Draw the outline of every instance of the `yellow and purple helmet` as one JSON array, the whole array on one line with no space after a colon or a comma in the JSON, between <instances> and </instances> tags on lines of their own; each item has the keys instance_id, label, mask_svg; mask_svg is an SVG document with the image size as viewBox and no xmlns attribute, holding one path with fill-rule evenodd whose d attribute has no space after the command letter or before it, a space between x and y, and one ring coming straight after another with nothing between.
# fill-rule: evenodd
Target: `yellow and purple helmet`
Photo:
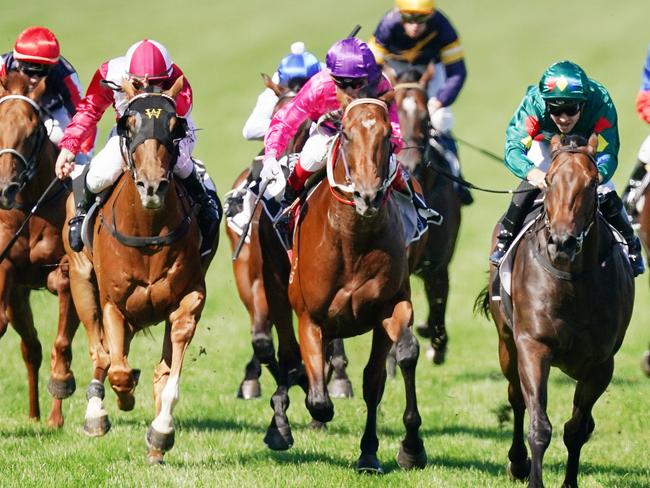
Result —
<instances>
[{"instance_id":1,"label":"yellow and purple helmet","mask_svg":"<svg viewBox=\"0 0 650 488\"><path fill-rule=\"evenodd\" d=\"M564 60L553 64L545 71L540 80L539 85L540 94L546 103L565 103L582 102L587 100L587 96L589 84L589 80L583 69L573 62Z\"/></svg>"},{"instance_id":2,"label":"yellow and purple helmet","mask_svg":"<svg viewBox=\"0 0 650 488\"><path fill-rule=\"evenodd\" d=\"M435 9L435 0L396 0L395 4L396 8L402 12L425 14L432 14Z\"/></svg>"}]
</instances>

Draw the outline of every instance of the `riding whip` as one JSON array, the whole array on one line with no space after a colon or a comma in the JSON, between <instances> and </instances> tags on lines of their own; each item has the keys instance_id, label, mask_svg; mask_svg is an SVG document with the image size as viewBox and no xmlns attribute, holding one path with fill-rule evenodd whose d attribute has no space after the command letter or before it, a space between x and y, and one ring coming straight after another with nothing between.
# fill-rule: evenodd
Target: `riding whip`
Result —
<instances>
[{"instance_id":1,"label":"riding whip","mask_svg":"<svg viewBox=\"0 0 650 488\"><path fill-rule=\"evenodd\" d=\"M272 180L266 179L261 184L252 209L250 217L243 228L242 233L232 255L232 261L236 261L240 253L248 233L249 228L262 197L268 186Z\"/></svg>"}]
</instances>

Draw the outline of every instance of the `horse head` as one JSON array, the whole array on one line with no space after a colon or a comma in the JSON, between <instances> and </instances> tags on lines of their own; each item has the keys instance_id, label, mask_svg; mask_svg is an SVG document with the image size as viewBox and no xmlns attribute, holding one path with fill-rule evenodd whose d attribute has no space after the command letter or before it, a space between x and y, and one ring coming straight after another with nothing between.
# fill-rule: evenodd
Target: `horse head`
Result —
<instances>
[{"instance_id":1,"label":"horse head","mask_svg":"<svg viewBox=\"0 0 650 488\"><path fill-rule=\"evenodd\" d=\"M428 146L429 130L429 114L427 106L428 99L426 90L427 84L432 74L432 67L422 74L415 70L407 71L396 77L394 85L395 93L395 103L398 109L400 128L405 147L401 151L398 157L399 162L412 173L424 161Z\"/></svg>"},{"instance_id":2,"label":"horse head","mask_svg":"<svg viewBox=\"0 0 650 488\"><path fill-rule=\"evenodd\" d=\"M578 136L555 136L551 139L552 162L546 177L545 203L546 223L549 235L548 249L551 260L558 264L567 264L573 261L582 248L582 243L594 221L597 207L597 190L599 179L595 157L598 141L598 137L594 134L587 140Z\"/></svg>"},{"instance_id":3,"label":"horse head","mask_svg":"<svg viewBox=\"0 0 650 488\"><path fill-rule=\"evenodd\" d=\"M172 171L178 156L178 142L186 136L187 126L185 119L177 116L175 99L183 85L183 77L179 77L169 90L161 91L153 87L138 89L128 80L123 82L122 87L129 101L127 109L118 122L117 131L124 141L123 145L126 151L127 166L135 183L143 208L154 210L162 209L172 175Z\"/></svg>"},{"instance_id":4,"label":"horse head","mask_svg":"<svg viewBox=\"0 0 650 488\"><path fill-rule=\"evenodd\" d=\"M390 157L390 139L392 131L388 107L394 96L393 90L378 98L362 98L354 100L339 90L338 96L343 112L340 140L340 152L339 159L344 164L336 168L335 178L344 178L348 185L346 189L351 192L357 213L364 217L372 217L377 214L392 180Z\"/></svg>"},{"instance_id":5,"label":"horse head","mask_svg":"<svg viewBox=\"0 0 650 488\"><path fill-rule=\"evenodd\" d=\"M24 74L16 72L10 72L7 76L0 78L0 209L12 209L16 204L16 197L20 191L36 172L40 154L47 137L46 130L41 118L41 110L37 103L44 92L46 87L44 77L39 83L32 87L29 80Z\"/></svg>"}]
</instances>

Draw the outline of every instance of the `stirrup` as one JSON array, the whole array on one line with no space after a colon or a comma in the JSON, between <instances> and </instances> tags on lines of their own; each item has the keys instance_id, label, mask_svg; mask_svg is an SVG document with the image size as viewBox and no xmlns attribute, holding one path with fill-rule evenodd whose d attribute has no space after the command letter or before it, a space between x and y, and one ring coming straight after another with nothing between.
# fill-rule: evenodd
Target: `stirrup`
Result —
<instances>
[{"instance_id":1,"label":"stirrup","mask_svg":"<svg viewBox=\"0 0 650 488\"><path fill-rule=\"evenodd\" d=\"M75 215L68 221L69 229L68 239L70 248L75 252L79 252L83 249L84 245L82 238L82 225L86 215L85 213L83 214Z\"/></svg>"}]
</instances>

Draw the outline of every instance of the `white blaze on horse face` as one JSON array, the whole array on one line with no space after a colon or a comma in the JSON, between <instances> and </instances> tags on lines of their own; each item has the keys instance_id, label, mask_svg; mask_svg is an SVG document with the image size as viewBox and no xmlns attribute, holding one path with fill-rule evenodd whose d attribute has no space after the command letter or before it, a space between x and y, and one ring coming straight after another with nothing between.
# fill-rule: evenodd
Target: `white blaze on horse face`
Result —
<instances>
[{"instance_id":1,"label":"white blaze on horse face","mask_svg":"<svg viewBox=\"0 0 650 488\"><path fill-rule=\"evenodd\" d=\"M402 104L402 108L405 112L407 116L411 118L415 117L417 109L417 102L413 96L408 96L403 99Z\"/></svg>"},{"instance_id":2,"label":"white blaze on horse face","mask_svg":"<svg viewBox=\"0 0 650 488\"><path fill-rule=\"evenodd\" d=\"M152 427L158 432L162 434L168 434L174 430L172 414L173 409L179 398L179 377L170 375L164 388L161 394L161 407L159 415L152 421Z\"/></svg>"},{"instance_id":3,"label":"white blaze on horse face","mask_svg":"<svg viewBox=\"0 0 650 488\"><path fill-rule=\"evenodd\" d=\"M362 120L362 125L367 129L369 129L374 126L376 125L376 119L374 118L370 118L363 121Z\"/></svg>"}]
</instances>

